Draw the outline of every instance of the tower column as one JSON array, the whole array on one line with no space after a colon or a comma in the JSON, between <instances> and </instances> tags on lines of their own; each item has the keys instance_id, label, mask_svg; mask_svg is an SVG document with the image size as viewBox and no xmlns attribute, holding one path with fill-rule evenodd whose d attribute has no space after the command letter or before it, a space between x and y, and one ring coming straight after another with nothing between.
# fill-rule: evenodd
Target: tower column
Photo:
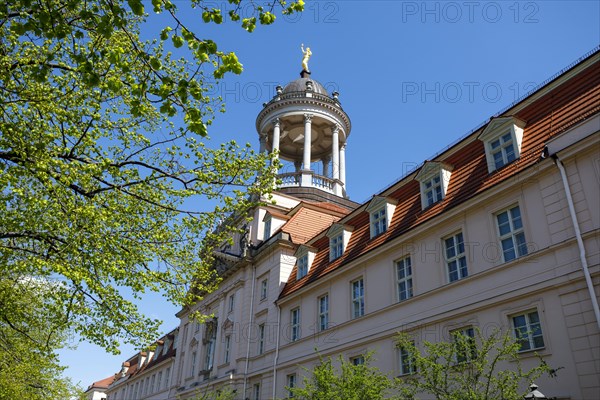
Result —
<instances>
[{"instance_id":1,"label":"tower column","mask_svg":"<svg viewBox=\"0 0 600 400\"><path fill-rule=\"evenodd\" d=\"M303 170L310 170L312 138L311 137L312 128L311 123L313 114L305 113L304 116L305 129L304 130L304 138L303 161Z\"/></svg>"},{"instance_id":2,"label":"tower column","mask_svg":"<svg viewBox=\"0 0 600 400\"><path fill-rule=\"evenodd\" d=\"M340 179L340 160L339 137L339 125L336 124L333 128L332 143L332 152L333 174L333 179Z\"/></svg>"},{"instance_id":3,"label":"tower column","mask_svg":"<svg viewBox=\"0 0 600 400\"><path fill-rule=\"evenodd\" d=\"M267 136L262 134L259 136L260 148L259 152L262 153L266 151L266 144Z\"/></svg>"},{"instance_id":4,"label":"tower column","mask_svg":"<svg viewBox=\"0 0 600 400\"><path fill-rule=\"evenodd\" d=\"M279 150L280 144L280 119L278 118L274 118L273 123L274 126L273 131L273 151L278 150Z\"/></svg>"},{"instance_id":5,"label":"tower column","mask_svg":"<svg viewBox=\"0 0 600 400\"><path fill-rule=\"evenodd\" d=\"M329 164L330 160L331 162L331 157L327 155L328 156L323 156L321 160L322 161L323 171L323 176L328 177L330 177Z\"/></svg>"},{"instance_id":6,"label":"tower column","mask_svg":"<svg viewBox=\"0 0 600 400\"><path fill-rule=\"evenodd\" d=\"M340 151L340 179L345 189L346 183L346 170L345 155L346 143L344 143L341 148Z\"/></svg>"}]
</instances>

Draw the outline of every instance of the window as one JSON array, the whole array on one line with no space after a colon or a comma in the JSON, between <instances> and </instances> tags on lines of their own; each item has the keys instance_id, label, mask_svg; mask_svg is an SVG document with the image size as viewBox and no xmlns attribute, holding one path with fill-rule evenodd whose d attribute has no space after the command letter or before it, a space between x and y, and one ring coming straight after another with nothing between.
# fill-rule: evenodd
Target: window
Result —
<instances>
[{"instance_id":1,"label":"window","mask_svg":"<svg viewBox=\"0 0 600 400\"><path fill-rule=\"evenodd\" d=\"M492 172L510 163L519 158L525 122L514 117L502 117L494 118L482 132L478 139L484 142L488 167L488 172Z\"/></svg>"},{"instance_id":2,"label":"window","mask_svg":"<svg viewBox=\"0 0 600 400\"><path fill-rule=\"evenodd\" d=\"M291 341L295 341L299 339L300 337L300 309L298 308L294 308L296 309L291 310L290 322L291 328Z\"/></svg>"},{"instance_id":3,"label":"window","mask_svg":"<svg viewBox=\"0 0 600 400\"><path fill-rule=\"evenodd\" d=\"M259 355L263 354L264 350L265 329L265 324L263 323L258 326L258 337L259 341L258 342L258 353Z\"/></svg>"},{"instance_id":4,"label":"window","mask_svg":"<svg viewBox=\"0 0 600 400\"><path fill-rule=\"evenodd\" d=\"M424 193L426 201L426 206L429 206L437 202L442 200L442 187L440 178L441 177L437 176L429 180L424 183Z\"/></svg>"},{"instance_id":5,"label":"window","mask_svg":"<svg viewBox=\"0 0 600 400\"><path fill-rule=\"evenodd\" d=\"M448 270L448 276L449 282L453 282L468 276L467 264L463 236L462 231L450 237L445 239L444 238L446 263Z\"/></svg>"},{"instance_id":6,"label":"window","mask_svg":"<svg viewBox=\"0 0 600 400\"><path fill-rule=\"evenodd\" d=\"M452 169L454 168L450 165L445 163L433 161L427 161L421 168L415 179L420 182L421 201L422 209L425 209L438 202L444 199L449 183Z\"/></svg>"},{"instance_id":7,"label":"window","mask_svg":"<svg viewBox=\"0 0 600 400\"><path fill-rule=\"evenodd\" d=\"M467 327L457 330L451 331L451 335L453 342L455 346L456 363L469 362L477 357L477 351L475 339L475 332L473 327Z\"/></svg>"},{"instance_id":8,"label":"window","mask_svg":"<svg viewBox=\"0 0 600 400\"><path fill-rule=\"evenodd\" d=\"M195 372L196 360L196 353L194 350L191 355L191 363L190 372L190 376L194 376Z\"/></svg>"},{"instance_id":9,"label":"window","mask_svg":"<svg viewBox=\"0 0 600 400\"><path fill-rule=\"evenodd\" d=\"M399 359L400 375L406 375L415 373L416 371L415 361L414 358L408 349L404 347L401 347L398 349Z\"/></svg>"},{"instance_id":10,"label":"window","mask_svg":"<svg viewBox=\"0 0 600 400\"><path fill-rule=\"evenodd\" d=\"M234 293L229 296L228 311L229 313L233 312L235 304L235 295Z\"/></svg>"},{"instance_id":11,"label":"window","mask_svg":"<svg viewBox=\"0 0 600 400\"><path fill-rule=\"evenodd\" d=\"M269 217L264 220L264 235L263 240L266 241L270 238L271 234L271 227L272 219L273 218Z\"/></svg>"},{"instance_id":12,"label":"window","mask_svg":"<svg viewBox=\"0 0 600 400\"><path fill-rule=\"evenodd\" d=\"M160 391L162 388L162 379L163 371L159 371L157 377L157 391Z\"/></svg>"},{"instance_id":13,"label":"window","mask_svg":"<svg viewBox=\"0 0 600 400\"><path fill-rule=\"evenodd\" d=\"M304 255L298 259L297 274L297 280L301 279L302 278L307 275L308 269L308 254Z\"/></svg>"},{"instance_id":14,"label":"window","mask_svg":"<svg viewBox=\"0 0 600 400\"><path fill-rule=\"evenodd\" d=\"M351 357L350 360L351 363L356 366L360 365L364 365L365 361L364 356L360 355L359 356Z\"/></svg>"},{"instance_id":15,"label":"window","mask_svg":"<svg viewBox=\"0 0 600 400\"><path fill-rule=\"evenodd\" d=\"M268 292L268 279L263 279L261 282L260 296L260 300L264 300L267 298Z\"/></svg>"},{"instance_id":16,"label":"window","mask_svg":"<svg viewBox=\"0 0 600 400\"><path fill-rule=\"evenodd\" d=\"M150 393L154 393L155 391L155 381L156 377L154 373L151 378L150 391Z\"/></svg>"},{"instance_id":17,"label":"window","mask_svg":"<svg viewBox=\"0 0 600 400\"><path fill-rule=\"evenodd\" d=\"M288 394L288 398L293 398L294 396L291 390L289 389L292 389L296 387L296 374L288 374L287 377L286 381L287 381Z\"/></svg>"},{"instance_id":18,"label":"window","mask_svg":"<svg viewBox=\"0 0 600 400\"><path fill-rule=\"evenodd\" d=\"M518 315L511 316L515 337L520 345L520 351L527 351L545 347L541 325L538 313L535 309Z\"/></svg>"},{"instance_id":19,"label":"window","mask_svg":"<svg viewBox=\"0 0 600 400\"><path fill-rule=\"evenodd\" d=\"M514 207L499 213L496 216L500 241L502 249L503 259L505 263L519 257L527 255L528 251L519 206L514 206Z\"/></svg>"},{"instance_id":20,"label":"window","mask_svg":"<svg viewBox=\"0 0 600 400\"><path fill-rule=\"evenodd\" d=\"M324 295L318 299L319 309L319 331L327 330L329 326L329 300L328 295Z\"/></svg>"},{"instance_id":21,"label":"window","mask_svg":"<svg viewBox=\"0 0 600 400\"><path fill-rule=\"evenodd\" d=\"M382 208L377 211L373 212L370 217L371 221L371 229L372 233L371 237L377 236L383 233L387 230L386 213L386 208Z\"/></svg>"},{"instance_id":22,"label":"window","mask_svg":"<svg viewBox=\"0 0 600 400\"><path fill-rule=\"evenodd\" d=\"M398 295L398 300L402 301L412 297L413 295L412 275L411 258L407 257L403 259L396 262L397 281Z\"/></svg>"},{"instance_id":23,"label":"window","mask_svg":"<svg viewBox=\"0 0 600 400\"><path fill-rule=\"evenodd\" d=\"M492 158L494 162L494 168L498 169L516 159L515 148L511 132L510 131L498 138L490 142L490 153Z\"/></svg>"},{"instance_id":24,"label":"window","mask_svg":"<svg viewBox=\"0 0 600 400\"><path fill-rule=\"evenodd\" d=\"M343 253L343 235L341 234L330 239L330 251L331 253L330 260L334 260L340 257Z\"/></svg>"},{"instance_id":25,"label":"window","mask_svg":"<svg viewBox=\"0 0 600 400\"><path fill-rule=\"evenodd\" d=\"M260 383L257 383L253 385L253 400L260 400Z\"/></svg>"},{"instance_id":26,"label":"window","mask_svg":"<svg viewBox=\"0 0 600 400\"><path fill-rule=\"evenodd\" d=\"M352 318L360 317L364 315L364 282L362 278L351 283L352 289Z\"/></svg>"},{"instance_id":27,"label":"window","mask_svg":"<svg viewBox=\"0 0 600 400\"><path fill-rule=\"evenodd\" d=\"M229 363L230 361L230 351L231 341L231 337L232 336L228 335L225 337L224 350L224 363Z\"/></svg>"},{"instance_id":28,"label":"window","mask_svg":"<svg viewBox=\"0 0 600 400\"><path fill-rule=\"evenodd\" d=\"M165 388L169 388L170 376L171 369L172 368L168 367L165 372Z\"/></svg>"},{"instance_id":29,"label":"window","mask_svg":"<svg viewBox=\"0 0 600 400\"><path fill-rule=\"evenodd\" d=\"M204 348L205 353L204 362L204 370L212 370L213 366L214 358L215 347L217 336L217 328L218 326L217 319L214 319L205 323Z\"/></svg>"}]
</instances>

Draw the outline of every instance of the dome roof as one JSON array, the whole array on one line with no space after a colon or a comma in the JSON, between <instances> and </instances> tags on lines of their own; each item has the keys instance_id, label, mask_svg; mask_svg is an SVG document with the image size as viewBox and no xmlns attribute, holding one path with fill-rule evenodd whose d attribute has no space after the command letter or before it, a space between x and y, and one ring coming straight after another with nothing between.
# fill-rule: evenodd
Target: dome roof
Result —
<instances>
[{"instance_id":1,"label":"dome roof","mask_svg":"<svg viewBox=\"0 0 600 400\"><path fill-rule=\"evenodd\" d=\"M328 96L328 92L322 84L317 81L313 79L302 77L304 78L299 78L287 84L283 90L283 93L300 92L306 92L306 81L313 81L313 92L315 93L322 94Z\"/></svg>"}]
</instances>

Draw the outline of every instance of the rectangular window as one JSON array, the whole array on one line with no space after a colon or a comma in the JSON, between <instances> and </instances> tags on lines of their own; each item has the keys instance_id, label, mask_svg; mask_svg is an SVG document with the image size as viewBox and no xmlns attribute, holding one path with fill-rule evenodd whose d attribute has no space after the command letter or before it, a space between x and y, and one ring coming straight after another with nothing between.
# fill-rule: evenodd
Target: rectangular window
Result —
<instances>
[{"instance_id":1,"label":"rectangular window","mask_svg":"<svg viewBox=\"0 0 600 400\"><path fill-rule=\"evenodd\" d=\"M307 275L308 269L308 255L304 255L298 259L297 278L298 281L300 279Z\"/></svg>"},{"instance_id":2,"label":"rectangular window","mask_svg":"<svg viewBox=\"0 0 600 400\"><path fill-rule=\"evenodd\" d=\"M260 383L257 383L253 385L253 400L260 400Z\"/></svg>"},{"instance_id":3,"label":"rectangular window","mask_svg":"<svg viewBox=\"0 0 600 400\"><path fill-rule=\"evenodd\" d=\"M287 375L287 380L286 378L287 383L288 393L288 398L293 398L294 396L291 390L289 390L296 387L296 374L289 374L291 375Z\"/></svg>"},{"instance_id":4,"label":"rectangular window","mask_svg":"<svg viewBox=\"0 0 600 400\"><path fill-rule=\"evenodd\" d=\"M516 158L512 135L511 131L494 140L490 142L490 152L494 161L495 168L497 169L515 160Z\"/></svg>"},{"instance_id":5,"label":"rectangular window","mask_svg":"<svg viewBox=\"0 0 600 400\"><path fill-rule=\"evenodd\" d=\"M265 279L261 281L260 300L264 300L267 298L268 292L268 279Z\"/></svg>"},{"instance_id":6,"label":"rectangular window","mask_svg":"<svg viewBox=\"0 0 600 400\"><path fill-rule=\"evenodd\" d=\"M386 211L385 207L381 209L372 213L370 217L371 219L371 237L377 236L385 232L387 228Z\"/></svg>"},{"instance_id":7,"label":"rectangular window","mask_svg":"<svg viewBox=\"0 0 600 400\"><path fill-rule=\"evenodd\" d=\"M334 260L342 256L343 252L343 235L341 234L330 240L330 249L331 255L330 260Z\"/></svg>"},{"instance_id":8,"label":"rectangular window","mask_svg":"<svg viewBox=\"0 0 600 400\"><path fill-rule=\"evenodd\" d=\"M158 391L162 390L162 379L163 371L159 371L158 373L157 380L157 389Z\"/></svg>"},{"instance_id":9,"label":"rectangular window","mask_svg":"<svg viewBox=\"0 0 600 400\"><path fill-rule=\"evenodd\" d=\"M155 381L156 377L154 373L151 378L150 391L150 393L154 393L155 391Z\"/></svg>"},{"instance_id":10,"label":"rectangular window","mask_svg":"<svg viewBox=\"0 0 600 400\"><path fill-rule=\"evenodd\" d=\"M228 335L225 337L224 350L224 363L229 363L230 361L230 351L231 341L231 337L232 336Z\"/></svg>"},{"instance_id":11,"label":"rectangular window","mask_svg":"<svg viewBox=\"0 0 600 400\"><path fill-rule=\"evenodd\" d=\"M351 283L352 289L352 318L360 317L364 315L364 282L362 278Z\"/></svg>"},{"instance_id":12,"label":"rectangular window","mask_svg":"<svg viewBox=\"0 0 600 400\"><path fill-rule=\"evenodd\" d=\"M451 335L455 348L456 363L468 362L471 361L477 357L477 351L475 339L475 332L473 327L467 327L457 330L451 331Z\"/></svg>"},{"instance_id":13,"label":"rectangular window","mask_svg":"<svg viewBox=\"0 0 600 400\"><path fill-rule=\"evenodd\" d=\"M467 264L463 236L462 231L453 236L445 239L444 241L445 247L445 255L448 273L449 282L453 282L468 276Z\"/></svg>"},{"instance_id":14,"label":"rectangular window","mask_svg":"<svg viewBox=\"0 0 600 400\"><path fill-rule=\"evenodd\" d=\"M365 361L364 356L360 355L360 356L351 357L350 360L351 363L356 366L360 365L364 365Z\"/></svg>"},{"instance_id":15,"label":"rectangular window","mask_svg":"<svg viewBox=\"0 0 600 400\"><path fill-rule=\"evenodd\" d=\"M328 295L324 295L318 299L319 307L319 331L327 330L329 326L329 300Z\"/></svg>"},{"instance_id":16,"label":"rectangular window","mask_svg":"<svg viewBox=\"0 0 600 400\"><path fill-rule=\"evenodd\" d=\"M264 221L264 235L263 240L266 241L270 238L271 234L271 224L272 220L273 219L269 218L268 219Z\"/></svg>"},{"instance_id":17,"label":"rectangular window","mask_svg":"<svg viewBox=\"0 0 600 400\"><path fill-rule=\"evenodd\" d=\"M396 262L397 281L398 295L398 300L402 301L412 297L413 295L412 275L411 258L407 257L403 259Z\"/></svg>"},{"instance_id":18,"label":"rectangular window","mask_svg":"<svg viewBox=\"0 0 600 400\"><path fill-rule=\"evenodd\" d=\"M196 352L192 352L191 357L191 363L190 372L190 376L194 376L195 372L196 362Z\"/></svg>"},{"instance_id":19,"label":"rectangular window","mask_svg":"<svg viewBox=\"0 0 600 400\"><path fill-rule=\"evenodd\" d=\"M504 263L514 259L528 254L528 250L523 227L520 210L519 206L515 206L496 215L496 216Z\"/></svg>"},{"instance_id":20,"label":"rectangular window","mask_svg":"<svg viewBox=\"0 0 600 400\"><path fill-rule=\"evenodd\" d=\"M291 341L295 341L299 339L300 337L300 309L298 308L294 308L296 309L291 310L290 322L291 328Z\"/></svg>"},{"instance_id":21,"label":"rectangular window","mask_svg":"<svg viewBox=\"0 0 600 400\"><path fill-rule=\"evenodd\" d=\"M228 310L229 313L233 312L235 304L235 294L231 294L229 297Z\"/></svg>"},{"instance_id":22,"label":"rectangular window","mask_svg":"<svg viewBox=\"0 0 600 400\"><path fill-rule=\"evenodd\" d=\"M527 351L542 348L545 346L539 316L537 311L533 310L519 315L515 315L511 317L515 336L520 345L520 351Z\"/></svg>"},{"instance_id":23,"label":"rectangular window","mask_svg":"<svg viewBox=\"0 0 600 400\"><path fill-rule=\"evenodd\" d=\"M442 189L441 180L439 174L437 176L423 183L424 187L424 194L426 198L426 205L429 206L441 200L443 196L442 193Z\"/></svg>"},{"instance_id":24,"label":"rectangular window","mask_svg":"<svg viewBox=\"0 0 600 400\"><path fill-rule=\"evenodd\" d=\"M169 388L170 379L170 375L171 369L172 368L168 367L165 372L165 388Z\"/></svg>"},{"instance_id":25,"label":"rectangular window","mask_svg":"<svg viewBox=\"0 0 600 400\"><path fill-rule=\"evenodd\" d=\"M263 323L258 326L258 353L259 355L263 354L264 350L265 330L265 324Z\"/></svg>"},{"instance_id":26,"label":"rectangular window","mask_svg":"<svg viewBox=\"0 0 600 400\"><path fill-rule=\"evenodd\" d=\"M401 346L398 351L399 356L399 360L400 374L402 375L406 375L415 373L416 371L415 361L414 358L408 349Z\"/></svg>"}]
</instances>

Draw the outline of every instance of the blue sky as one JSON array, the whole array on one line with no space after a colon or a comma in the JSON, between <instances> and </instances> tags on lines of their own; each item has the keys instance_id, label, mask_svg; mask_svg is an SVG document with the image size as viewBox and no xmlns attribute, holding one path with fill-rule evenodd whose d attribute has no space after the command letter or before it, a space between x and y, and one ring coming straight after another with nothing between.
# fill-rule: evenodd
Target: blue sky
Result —
<instances>
[{"instance_id":1,"label":"blue sky","mask_svg":"<svg viewBox=\"0 0 600 400\"><path fill-rule=\"evenodd\" d=\"M340 91L340 101L353 122L346 153L348 195L353 201L363 202L401 177L404 173L441 150L595 47L600 43L600 1L368 1L364 0L318 1L307 0L305 13L291 17L280 17L273 26L259 26L251 35L229 21L220 26L204 24L198 14L186 13L185 20L199 36L215 40L222 51L235 51L245 68L241 76L230 75L214 89L226 100L227 113L218 116L208 132L214 142L234 139L241 143L249 142L258 150L258 138L254 123L263 103L271 100L276 84L283 85L297 78L301 69L301 42L311 48L313 55L309 63L313 79L320 81L327 89ZM118 371L122 362L134 353L133 347L124 346L120 356L109 355L96 346L81 343L76 350L61 351L61 362L69 367L65 374L85 387ZM160 295L149 295L140 305L149 315L164 320L163 328L165 332L177 326L176 308L166 303ZM216 8L223 8L227 0L205 1ZM162 28L153 23L149 30Z\"/></svg>"}]
</instances>

